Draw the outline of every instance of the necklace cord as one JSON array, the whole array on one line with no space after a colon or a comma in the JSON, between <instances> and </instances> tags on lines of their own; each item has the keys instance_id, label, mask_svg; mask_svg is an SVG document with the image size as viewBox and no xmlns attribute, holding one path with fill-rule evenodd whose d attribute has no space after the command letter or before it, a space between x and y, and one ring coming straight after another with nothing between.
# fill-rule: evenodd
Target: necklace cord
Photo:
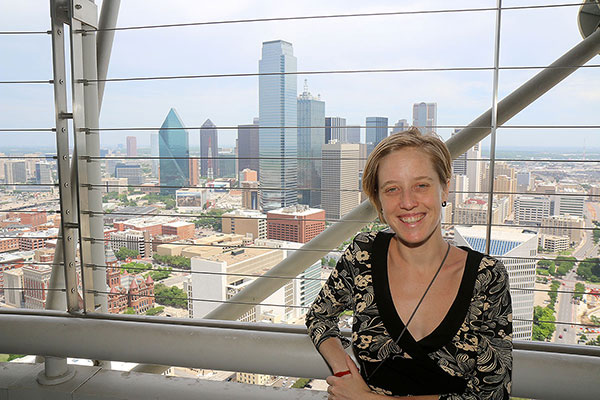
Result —
<instances>
[{"instance_id":1,"label":"necklace cord","mask_svg":"<svg viewBox=\"0 0 600 400\"><path fill-rule=\"evenodd\" d=\"M412 313L403 329L398 337L394 342L397 345L407 330L409 325L413 318L416 312L420 306L435 280L439 274L448 256L451 247L449 243L448 243L446 252L437 270L429 284L420 299ZM378 370L384 363L389 357L389 356L380 361L379 365L366 377L365 381L368 383L371 378Z\"/></svg>"}]
</instances>

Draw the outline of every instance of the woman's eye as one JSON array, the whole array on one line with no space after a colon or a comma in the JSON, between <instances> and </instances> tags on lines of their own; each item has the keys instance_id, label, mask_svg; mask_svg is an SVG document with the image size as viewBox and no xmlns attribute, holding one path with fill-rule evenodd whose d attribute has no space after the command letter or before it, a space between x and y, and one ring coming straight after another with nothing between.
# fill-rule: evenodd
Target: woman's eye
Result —
<instances>
[{"instance_id":1,"label":"woman's eye","mask_svg":"<svg viewBox=\"0 0 600 400\"><path fill-rule=\"evenodd\" d=\"M427 188L430 186L427 184L418 184L417 186L417 190L418 189L422 190Z\"/></svg>"},{"instance_id":2,"label":"woman's eye","mask_svg":"<svg viewBox=\"0 0 600 400\"><path fill-rule=\"evenodd\" d=\"M396 191L398 189L394 187L390 187L388 188L387 188L384 190L386 194L387 193L392 193Z\"/></svg>"}]
</instances>

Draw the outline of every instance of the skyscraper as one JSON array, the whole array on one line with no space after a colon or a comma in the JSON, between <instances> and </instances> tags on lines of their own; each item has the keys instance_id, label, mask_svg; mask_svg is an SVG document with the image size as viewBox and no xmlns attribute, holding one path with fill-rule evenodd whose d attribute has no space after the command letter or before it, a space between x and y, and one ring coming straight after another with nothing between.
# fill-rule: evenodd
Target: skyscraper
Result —
<instances>
[{"instance_id":1,"label":"skyscraper","mask_svg":"<svg viewBox=\"0 0 600 400\"><path fill-rule=\"evenodd\" d=\"M410 125L409 124L406 119L400 119L394 126L394 127L391 133L392 134L404 131L408 129Z\"/></svg>"},{"instance_id":2,"label":"skyscraper","mask_svg":"<svg viewBox=\"0 0 600 400\"><path fill-rule=\"evenodd\" d=\"M347 142L349 143L353 143L357 144L362 142L360 137L361 131L361 127L359 126L347 126L346 128L347 138Z\"/></svg>"},{"instance_id":3,"label":"skyscraper","mask_svg":"<svg viewBox=\"0 0 600 400\"><path fill-rule=\"evenodd\" d=\"M348 141L347 138L346 119L339 117L325 117L325 142L323 143L328 143L332 140L345 143Z\"/></svg>"},{"instance_id":4,"label":"skyscraper","mask_svg":"<svg viewBox=\"0 0 600 400\"><path fill-rule=\"evenodd\" d=\"M238 171L242 171L247 168L256 171L260 177L259 166L259 129L258 120L256 117L253 124L242 125L238 125L238 155L239 159L238 166Z\"/></svg>"},{"instance_id":5,"label":"skyscraper","mask_svg":"<svg viewBox=\"0 0 600 400\"><path fill-rule=\"evenodd\" d=\"M126 138L127 156L129 157L133 157L137 156L137 141L135 136L127 136Z\"/></svg>"},{"instance_id":6,"label":"skyscraper","mask_svg":"<svg viewBox=\"0 0 600 400\"><path fill-rule=\"evenodd\" d=\"M359 205L360 201L359 180L358 174L359 166L359 144L332 143L330 144L324 144L322 150L323 163L322 170L322 186L325 190L322 193L322 208L325 209L327 219L340 219L354 208Z\"/></svg>"},{"instance_id":7,"label":"skyscraper","mask_svg":"<svg viewBox=\"0 0 600 400\"><path fill-rule=\"evenodd\" d=\"M215 124L208 118L201 127L200 132L201 161L200 166L200 173L203 177L207 177L209 174L209 166L212 172L213 177L219 176L218 159L209 159L213 157L218 157L218 134Z\"/></svg>"},{"instance_id":8,"label":"skyscraper","mask_svg":"<svg viewBox=\"0 0 600 400\"><path fill-rule=\"evenodd\" d=\"M413 126L417 127L421 132L426 133L431 133L436 130L437 122L437 103L426 103L423 102L419 103L415 103L413 106Z\"/></svg>"},{"instance_id":9,"label":"skyscraper","mask_svg":"<svg viewBox=\"0 0 600 400\"><path fill-rule=\"evenodd\" d=\"M366 135L367 151L369 155L371 152L378 143L386 137L388 136L388 117L366 117Z\"/></svg>"},{"instance_id":10,"label":"skyscraper","mask_svg":"<svg viewBox=\"0 0 600 400\"><path fill-rule=\"evenodd\" d=\"M293 55L292 44L281 40L263 42L261 61L259 61L259 125L259 148L260 160L259 164L261 188L261 203L263 210L267 211L296 204L297 200L297 81L296 74L289 74L297 71L297 59ZM262 75L278 73L281 75Z\"/></svg>"},{"instance_id":11,"label":"skyscraper","mask_svg":"<svg viewBox=\"0 0 600 400\"><path fill-rule=\"evenodd\" d=\"M151 133L150 138L151 150L151 156L154 157L158 157L159 155L159 135L156 133ZM157 159L153 159L152 162L152 176L154 177L158 177L159 164L159 160Z\"/></svg>"},{"instance_id":12,"label":"skyscraper","mask_svg":"<svg viewBox=\"0 0 600 400\"><path fill-rule=\"evenodd\" d=\"M298 159L298 183L300 199L301 203L314 207L318 207L321 202L321 198L319 189L321 188L321 150L322 146L325 142L325 102L312 96L309 91L305 80L304 92L298 97L297 109L298 107L298 134L297 138L299 158L312 158L310 159ZM316 190L309 190L303 188L310 188Z\"/></svg>"},{"instance_id":13,"label":"skyscraper","mask_svg":"<svg viewBox=\"0 0 600 400\"><path fill-rule=\"evenodd\" d=\"M161 188L161 194L175 194L177 189L188 185L189 181L189 135L175 109L171 108L159 131L160 176L159 179L161 186L170 186L165 188Z\"/></svg>"}]
</instances>

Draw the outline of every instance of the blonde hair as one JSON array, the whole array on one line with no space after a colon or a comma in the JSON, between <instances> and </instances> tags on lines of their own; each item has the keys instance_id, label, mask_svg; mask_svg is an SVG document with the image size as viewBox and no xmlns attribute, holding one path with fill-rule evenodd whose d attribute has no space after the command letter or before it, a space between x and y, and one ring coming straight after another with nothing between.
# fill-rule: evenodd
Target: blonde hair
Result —
<instances>
[{"instance_id":1,"label":"blonde hair","mask_svg":"<svg viewBox=\"0 0 600 400\"><path fill-rule=\"evenodd\" d=\"M452 160L448 148L438 135L434 134L422 134L416 127L412 127L407 130L393 134L383 139L374 149L369 156L366 163L362 179L362 186L363 190L368 197L371 203L377 210L379 218L382 222L386 223L382 213L382 209L378 194L378 169L381 161L384 157L393 152L405 148L413 148L426 154L430 157L434 168L443 187L445 188L451 176L452 166Z\"/></svg>"}]
</instances>

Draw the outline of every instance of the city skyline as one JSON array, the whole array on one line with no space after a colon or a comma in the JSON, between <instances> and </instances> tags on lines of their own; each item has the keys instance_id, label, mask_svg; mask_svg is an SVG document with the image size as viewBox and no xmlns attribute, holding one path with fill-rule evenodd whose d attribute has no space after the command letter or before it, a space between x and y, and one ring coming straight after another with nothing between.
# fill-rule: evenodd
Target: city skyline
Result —
<instances>
[{"instance_id":1,"label":"city skyline","mask_svg":"<svg viewBox=\"0 0 600 400\"><path fill-rule=\"evenodd\" d=\"M198 28L151 29L139 31L118 31L108 77L160 76L217 73L257 72L256 61L262 41L282 39L293 43L299 62L298 71L318 71L381 68L438 68L464 66L491 67L493 62L494 11L432 15L396 16L296 21L288 24L278 23L244 24ZM312 92L328 99L328 114L346 118L348 125L364 125L365 117L371 115L387 116L390 122L402 119L411 120L411 106L417 102L438 102L438 123L445 126L464 126L491 106L492 71L485 71L309 75ZM252 76L241 78L190 79L164 81L107 83L100 127L160 127L160 116L173 106L178 110L190 127L199 127L208 117L219 127L249 124L258 113L258 78ZM577 6L544 9L503 11L500 66L543 66L551 62L581 40L576 23ZM197 5L185 3L167 10L156 4L150 7L132 0L121 8L118 26L131 26L165 22L217 20L247 18L258 15L269 17L320 14L371 11L398 11L394 2L382 1L367 6L356 2L331 2L316 9L312 3L275 6L268 1L257 5L242 1L198 13ZM510 125L597 125L593 104L600 94L588 89L600 80L594 68L582 68L510 121ZM6 94L0 98L0 107L8 111L0 116L2 128L41 128L54 126L52 92L51 85L3 85ZM51 75L50 44L47 35L15 36L0 36L0 51L11 56L2 67L3 80L49 79ZM567 134L571 144L589 148L600 147L592 129L507 129L499 129L498 146L510 146L518 135L520 145L561 146ZM36 1L37 7L4 3L0 8L0 20L5 30L47 30L48 3ZM538 70L501 70L498 97L503 97L524 82ZM101 133L102 145L114 146L126 135L137 136L139 147L148 146L151 132L109 131ZM441 1L415 2L407 1L402 10L440 9L448 7ZM209 61L198 63L184 51L188 45L203 49L202 54L213 54ZM452 7L495 7L494 1L458 1ZM30 133L32 143L53 145L53 135L46 133ZM219 143L233 148L235 129L220 131ZM22 144L22 134L4 134L6 146ZM153 43L151 55L140 44L147 40ZM453 128L443 128L438 133L446 140ZM197 132L191 134L192 146L200 140ZM319 29L305 30L306 23L313 23ZM180 61L175 65L166 61L174 57ZM231 52L216 51L225 48L236 50ZM515 5L513 1L506 1L503 6ZM403 37L416 37L412 43Z\"/></svg>"}]
</instances>

